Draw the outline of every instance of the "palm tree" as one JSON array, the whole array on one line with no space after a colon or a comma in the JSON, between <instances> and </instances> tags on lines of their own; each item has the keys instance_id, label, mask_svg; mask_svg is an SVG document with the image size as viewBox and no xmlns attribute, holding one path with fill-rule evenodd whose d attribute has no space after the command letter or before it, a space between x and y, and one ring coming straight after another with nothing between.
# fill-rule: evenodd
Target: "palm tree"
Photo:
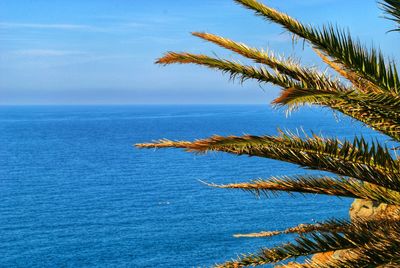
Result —
<instances>
[{"instance_id":1,"label":"palm tree","mask_svg":"<svg viewBox=\"0 0 400 268\"><path fill-rule=\"evenodd\" d=\"M384 213L379 217L371 219L335 220L313 224L305 224L281 231L264 232L246 235L252 237L262 237L293 233L299 235L293 242L270 248L265 248L254 254L242 255L237 259L217 265L217 267L231 267L254 266L280 262L297 257L336 251L344 252L339 259L330 255L323 261L314 258L303 263L289 263L282 267L400 267L400 218L397 209L400 204L400 163L393 150L377 141L368 141L357 136L352 140L342 140L314 135L310 136L282 132L277 136L218 136L192 141L173 141L164 139L153 143L137 144L139 148L182 148L189 152L204 153L208 151L219 151L234 154L269 158L296 164L304 168L329 172L331 176L312 176L278 177L224 185L209 184L214 187L240 189L259 194L282 191L330 195L356 198L394 207L393 213ZM285 106L289 111L306 104L323 106L347 115L382 133L395 142L400 142L400 81L394 62L383 55L379 49L366 47L344 30L332 25L317 27L303 24L287 15L254 0L234 0L267 20L278 24L298 38L305 40L331 69L338 75L330 75L315 68L301 66L298 62L221 37L209 33L197 32L192 34L255 61L256 66L244 65L238 62L198 54L169 52L156 63L166 65L175 63L200 65L219 70L243 81L253 78L261 83L271 83L282 88L280 95L272 103L277 106ZM400 31L400 0L384 0L381 5L387 17L395 22L396 27L393 31Z\"/></svg>"}]
</instances>

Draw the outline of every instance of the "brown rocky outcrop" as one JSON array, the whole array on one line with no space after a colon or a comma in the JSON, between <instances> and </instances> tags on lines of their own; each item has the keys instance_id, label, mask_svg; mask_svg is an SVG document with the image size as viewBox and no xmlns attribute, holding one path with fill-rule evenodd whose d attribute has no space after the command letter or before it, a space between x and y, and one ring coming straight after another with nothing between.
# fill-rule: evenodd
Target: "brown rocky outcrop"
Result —
<instances>
[{"instance_id":1,"label":"brown rocky outcrop","mask_svg":"<svg viewBox=\"0 0 400 268\"><path fill-rule=\"evenodd\" d=\"M350 211L350 216L351 220L355 220L359 219L366 220L391 219L400 219L400 215L398 212L400 206L393 205L389 205L384 203L380 203L373 201L366 200L360 199L355 199L351 206Z\"/></svg>"}]
</instances>

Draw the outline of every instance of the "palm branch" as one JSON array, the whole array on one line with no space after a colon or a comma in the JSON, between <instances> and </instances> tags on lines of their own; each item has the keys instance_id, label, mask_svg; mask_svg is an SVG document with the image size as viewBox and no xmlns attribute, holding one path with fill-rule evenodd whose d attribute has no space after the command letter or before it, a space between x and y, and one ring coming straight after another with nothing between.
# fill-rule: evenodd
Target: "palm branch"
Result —
<instances>
[{"instance_id":1,"label":"palm branch","mask_svg":"<svg viewBox=\"0 0 400 268\"><path fill-rule=\"evenodd\" d=\"M400 24L400 1L398 0L385 0L381 3L384 11L386 12L387 16L388 19L392 20L398 24ZM395 31L399 31L400 29L399 25L397 25L397 27L393 30Z\"/></svg>"},{"instance_id":2,"label":"palm branch","mask_svg":"<svg viewBox=\"0 0 400 268\"><path fill-rule=\"evenodd\" d=\"M193 35L234 52L253 61L255 65L245 65L237 61L184 52L169 52L155 62L159 64L196 64L227 73L231 79L239 79L241 83L249 79L264 83L270 83L281 88L281 94L272 102L276 106L286 107L290 111L302 105L318 105L340 112L387 136L396 142L400 142L400 82L395 63L377 48L365 46L348 32L332 25L317 27L307 25L255 0L233 0L269 21L276 23L297 37L305 40L336 75L331 75L314 67L303 66L298 60L280 55L269 50L258 49L211 33L194 32ZM274 159L298 165L303 168L328 172L332 175L316 176L307 175L275 177L221 185L206 183L213 188L237 189L265 196L283 192L307 194L320 194L361 199L400 207L400 162L391 149L377 141L367 141L361 137L356 137L352 140L343 140L312 135L301 136L282 132L277 136L218 136L192 141L173 141L165 139L148 143L136 144L140 148L181 148L193 153L204 153L212 151ZM289 267L395 267L400 265L400 222L397 209L394 215L383 215L372 220L358 219L351 222L344 220L332 220L315 224L305 224L279 231L265 231L249 234L237 234L236 237L251 237L264 238L276 235L297 234L295 241L272 248L264 248L257 253L242 255L236 259L215 266L220 267L237 267L262 265L320 253L344 250L347 254L339 258L329 258L323 262L316 260L308 260L304 263L291 263ZM400 25L400 0L385 0L380 4L389 19Z\"/></svg>"}]
</instances>

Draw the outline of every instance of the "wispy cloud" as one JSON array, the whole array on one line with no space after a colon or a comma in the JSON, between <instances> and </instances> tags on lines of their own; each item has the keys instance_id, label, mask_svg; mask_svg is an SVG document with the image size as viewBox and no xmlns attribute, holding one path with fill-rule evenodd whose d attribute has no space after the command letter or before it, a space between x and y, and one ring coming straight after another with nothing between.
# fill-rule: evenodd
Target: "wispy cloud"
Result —
<instances>
[{"instance_id":1,"label":"wispy cloud","mask_svg":"<svg viewBox=\"0 0 400 268\"><path fill-rule=\"evenodd\" d=\"M6 22L2 21L4 22L0 22L0 29L8 29L12 30L16 29L27 30L31 29L40 30L47 30L70 31L95 32L102 33L115 33L129 31L134 31L142 29L146 27L153 27L153 25L149 23L145 23L133 21L118 23L111 23L99 25L80 24L58 23L30 23L10 22Z\"/></svg>"},{"instance_id":2,"label":"wispy cloud","mask_svg":"<svg viewBox=\"0 0 400 268\"><path fill-rule=\"evenodd\" d=\"M0 22L0 28L21 28L42 29L48 29L69 30L89 30L95 28L95 27L89 25L79 24L55 24L35 23L24 23L4 22Z\"/></svg>"},{"instance_id":3,"label":"wispy cloud","mask_svg":"<svg viewBox=\"0 0 400 268\"><path fill-rule=\"evenodd\" d=\"M23 50L19 50L13 51L11 53L12 55L30 57L51 57L70 56L77 56L86 55L87 53L80 51L59 50L49 49L27 49Z\"/></svg>"}]
</instances>

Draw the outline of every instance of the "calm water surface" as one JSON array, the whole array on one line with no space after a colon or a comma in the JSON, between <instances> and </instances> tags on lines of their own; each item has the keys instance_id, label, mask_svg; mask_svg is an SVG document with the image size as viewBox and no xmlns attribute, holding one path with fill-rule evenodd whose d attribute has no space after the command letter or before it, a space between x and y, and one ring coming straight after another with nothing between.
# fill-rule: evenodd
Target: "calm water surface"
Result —
<instances>
[{"instance_id":1,"label":"calm water surface","mask_svg":"<svg viewBox=\"0 0 400 268\"><path fill-rule=\"evenodd\" d=\"M280 229L304 222L310 223L334 217L346 217L351 200L312 195L307 197L282 195L276 197L257 199L250 194L239 191L211 189L199 183L199 179L220 183L244 181L261 177L301 174L305 172L293 165L265 159L233 156L225 154L194 155L177 150L137 150L131 144L162 138L177 139L193 139L218 134L277 134L277 127L293 130L300 127L327 135L350 137L361 130L368 136L368 131L345 119L336 120L327 110L305 109L286 119L284 112L271 110L268 106L66 106L27 107L0 107L0 262L0 267L182 267L207 266L234 257L239 253L256 251L262 246L269 246L282 242L286 237L266 239L234 239L232 234Z\"/></svg>"}]
</instances>

